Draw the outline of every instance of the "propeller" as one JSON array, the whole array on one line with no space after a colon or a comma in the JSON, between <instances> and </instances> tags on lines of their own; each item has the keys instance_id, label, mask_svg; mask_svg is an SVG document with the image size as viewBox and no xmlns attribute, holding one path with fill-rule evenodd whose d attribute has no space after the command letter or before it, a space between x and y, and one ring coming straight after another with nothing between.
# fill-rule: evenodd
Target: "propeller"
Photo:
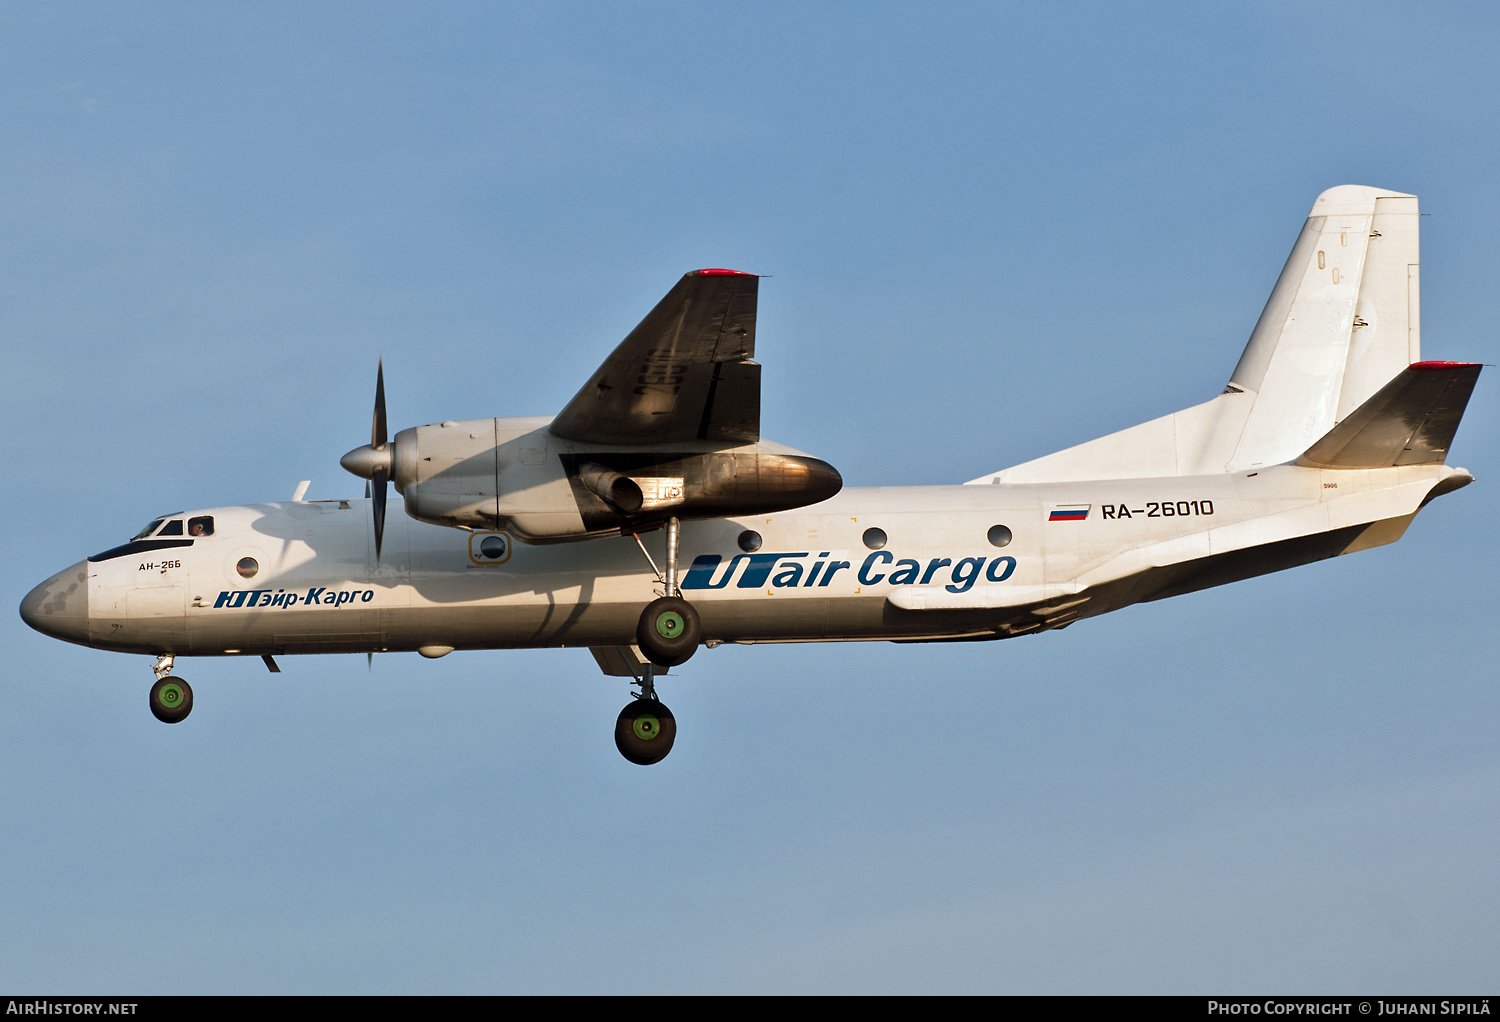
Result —
<instances>
[{"instance_id":1,"label":"propeller","mask_svg":"<svg viewBox=\"0 0 1500 1022\"><path fill-rule=\"evenodd\" d=\"M351 473L367 480L366 496L372 498L376 560L378 565L380 559L386 510L387 488L392 472L393 452L388 440L383 374L383 358L377 363L377 382L370 444L352 450L341 458L340 465Z\"/></svg>"}]
</instances>

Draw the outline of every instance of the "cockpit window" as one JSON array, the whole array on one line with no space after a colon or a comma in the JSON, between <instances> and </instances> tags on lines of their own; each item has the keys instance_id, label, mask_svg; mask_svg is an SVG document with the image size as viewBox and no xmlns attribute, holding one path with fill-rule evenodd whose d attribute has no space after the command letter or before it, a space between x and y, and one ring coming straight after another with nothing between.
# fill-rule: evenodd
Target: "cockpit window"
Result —
<instances>
[{"instance_id":1,"label":"cockpit window","mask_svg":"<svg viewBox=\"0 0 1500 1022\"><path fill-rule=\"evenodd\" d=\"M149 536L163 523L164 519L159 518L153 520L146 526L139 531L136 535L132 537L132 541L143 539Z\"/></svg>"},{"instance_id":2,"label":"cockpit window","mask_svg":"<svg viewBox=\"0 0 1500 1022\"><path fill-rule=\"evenodd\" d=\"M173 519L164 526L157 535L161 537L174 536L181 536L184 534L183 523L181 519Z\"/></svg>"},{"instance_id":3,"label":"cockpit window","mask_svg":"<svg viewBox=\"0 0 1500 1022\"><path fill-rule=\"evenodd\" d=\"M214 532L214 520L212 516L203 516L188 519L188 535L197 538L212 536Z\"/></svg>"}]
</instances>

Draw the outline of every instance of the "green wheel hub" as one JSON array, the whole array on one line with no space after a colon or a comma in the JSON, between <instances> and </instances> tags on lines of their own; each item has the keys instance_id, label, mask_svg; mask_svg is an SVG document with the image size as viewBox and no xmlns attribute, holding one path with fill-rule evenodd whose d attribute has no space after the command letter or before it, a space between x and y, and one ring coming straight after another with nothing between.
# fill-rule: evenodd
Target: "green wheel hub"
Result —
<instances>
[{"instance_id":1,"label":"green wheel hub","mask_svg":"<svg viewBox=\"0 0 1500 1022\"><path fill-rule=\"evenodd\" d=\"M152 714L161 722L171 724L178 723L187 717L193 706L193 692L187 682L179 678L170 676L159 679L150 690L149 704Z\"/></svg>"},{"instance_id":2,"label":"green wheel hub","mask_svg":"<svg viewBox=\"0 0 1500 1022\"><path fill-rule=\"evenodd\" d=\"M638 739L649 741L658 737L662 731L659 719L655 715L643 714L634 718L632 725L633 732Z\"/></svg>"},{"instance_id":3,"label":"green wheel hub","mask_svg":"<svg viewBox=\"0 0 1500 1022\"><path fill-rule=\"evenodd\" d=\"M667 639L675 639L681 635L685 627L685 623L682 616L675 611L670 610L657 616L654 623L654 627L658 634Z\"/></svg>"}]
</instances>

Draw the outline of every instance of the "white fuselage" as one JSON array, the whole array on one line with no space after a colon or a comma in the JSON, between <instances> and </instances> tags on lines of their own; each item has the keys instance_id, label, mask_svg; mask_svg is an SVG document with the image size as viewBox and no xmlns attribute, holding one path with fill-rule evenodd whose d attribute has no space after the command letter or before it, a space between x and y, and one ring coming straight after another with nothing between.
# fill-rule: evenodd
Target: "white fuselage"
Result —
<instances>
[{"instance_id":1,"label":"white fuselage","mask_svg":"<svg viewBox=\"0 0 1500 1022\"><path fill-rule=\"evenodd\" d=\"M709 642L999 638L1054 628L1122 606L1395 541L1428 496L1468 482L1465 471L1434 464L1371 470L1324 470L1285 465L1235 474L1080 482L847 489L820 504L771 516L684 522L678 578ZM112 650L178 655L254 655L401 650L629 645L642 610L662 589L635 540L628 536L531 547L506 535L434 526L392 513L376 564L368 500L260 504L189 512L174 517L213 516L214 534L184 546L82 562L38 586L36 606L80 608L87 622L44 629L75 642ZM663 534L640 536L658 566L663 562ZM987 536L996 524L1008 528L1011 540L998 548ZM884 531L885 545L871 550L863 537L872 528ZM759 534L759 546L748 552L739 543L747 530ZM238 565L248 557L258 568L243 578Z\"/></svg>"}]
</instances>

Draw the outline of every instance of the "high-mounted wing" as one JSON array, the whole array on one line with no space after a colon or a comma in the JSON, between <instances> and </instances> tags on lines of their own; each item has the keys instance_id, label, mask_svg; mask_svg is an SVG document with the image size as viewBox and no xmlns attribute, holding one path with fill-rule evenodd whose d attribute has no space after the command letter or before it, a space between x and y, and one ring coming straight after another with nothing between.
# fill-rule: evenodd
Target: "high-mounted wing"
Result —
<instances>
[{"instance_id":1,"label":"high-mounted wing","mask_svg":"<svg viewBox=\"0 0 1500 1022\"><path fill-rule=\"evenodd\" d=\"M758 275L723 269L701 269L687 273L615 350L549 426L553 433L566 438L603 444L659 444L701 439L754 443L760 436L760 366L753 361Z\"/></svg>"}]
</instances>

